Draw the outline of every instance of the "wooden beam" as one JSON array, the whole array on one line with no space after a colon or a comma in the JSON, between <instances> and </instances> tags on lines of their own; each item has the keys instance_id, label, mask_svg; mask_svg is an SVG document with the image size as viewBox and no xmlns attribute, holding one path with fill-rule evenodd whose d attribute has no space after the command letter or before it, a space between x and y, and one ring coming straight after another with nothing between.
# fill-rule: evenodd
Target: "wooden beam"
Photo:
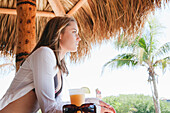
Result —
<instances>
[{"instance_id":1,"label":"wooden beam","mask_svg":"<svg viewBox=\"0 0 170 113\"><path fill-rule=\"evenodd\" d=\"M65 14L65 12L61 4L58 0L49 0L49 1L53 1L53 3L50 4L55 4L54 3L54 1L55 1L57 5L56 6L57 7L58 6L62 7L61 8L61 11L59 11L59 8L56 8L55 10L55 8L52 10L56 13L44 11L38 11L36 12L36 16L39 16L42 17L40 16L45 17L52 17L59 16ZM73 15L81 6L82 8L82 5L88 0L81 0L66 14ZM17 15L16 9L2 8L0 8L0 14L6 14ZM54 7L55 7L55 6L53 5L50 7Z\"/></svg>"},{"instance_id":2,"label":"wooden beam","mask_svg":"<svg viewBox=\"0 0 170 113\"><path fill-rule=\"evenodd\" d=\"M53 12L42 11L38 11L36 12L36 16L49 17L53 17L65 14L65 11L62 11L59 13L58 14L56 9L55 11L56 11L55 15ZM81 0L66 14L72 15L84 4L87 0ZM16 9L2 8L0 8L0 14L6 14L17 15ZM48 0L51 1L55 1L53 0ZM63 7L62 10L64 10ZM62 14L61 12L63 12Z\"/></svg>"},{"instance_id":3,"label":"wooden beam","mask_svg":"<svg viewBox=\"0 0 170 113\"><path fill-rule=\"evenodd\" d=\"M37 11L36 16L47 17L55 17L56 15L52 12L39 11Z\"/></svg>"},{"instance_id":4,"label":"wooden beam","mask_svg":"<svg viewBox=\"0 0 170 113\"><path fill-rule=\"evenodd\" d=\"M12 9L4 8L0 8L0 14L6 14L17 15L17 13L16 9Z\"/></svg>"},{"instance_id":5,"label":"wooden beam","mask_svg":"<svg viewBox=\"0 0 170 113\"><path fill-rule=\"evenodd\" d=\"M88 0L80 0L68 13L66 14L73 15L81 6L82 8L82 5Z\"/></svg>"},{"instance_id":6,"label":"wooden beam","mask_svg":"<svg viewBox=\"0 0 170 113\"><path fill-rule=\"evenodd\" d=\"M48 0L48 1L50 4L56 16L57 16L60 15L58 16L62 15L66 14L66 13L64 9L64 8L59 0Z\"/></svg>"},{"instance_id":7,"label":"wooden beam","mask_svg":"<svg viewBox=\"0 0 170 113\"><path fill-rule=\"evenodd\" d=\"M0 8L0 14L6 14L17 15L16 9L2 8ZM55 17L55 14L52 12L38 11L36 12L36 16L49 17Z\"/></svg>"}]
</instances>

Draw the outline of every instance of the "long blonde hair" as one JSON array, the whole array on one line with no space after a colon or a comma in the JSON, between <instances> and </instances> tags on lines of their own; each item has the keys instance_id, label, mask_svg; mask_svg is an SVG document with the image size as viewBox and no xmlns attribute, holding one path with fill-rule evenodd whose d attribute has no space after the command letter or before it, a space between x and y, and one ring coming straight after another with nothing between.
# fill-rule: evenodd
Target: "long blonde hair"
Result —
<instances>
[{"instance_id":1,"label":"long blonde hair","mask_svg":"<svg viewBox=\"0 0 170 113\"><path fill-rule=\"evenodd\" d=\"M68 70L66 66L65 59L60 60L59 56L60 46L59 42L60 34L63 33L64 33L65 28L70 25L70 21L71 23L72 21L77 23L75 19L73 17L67 16L62 16L58 17L55 17L50 20L46 25L42 34L37 44L31 53L32 53L37 49L42 46L46 46L50 48L54 51L56 58L56 66L59 67L60 70L64 73L68 74Z\"/></svg>"}]
</instances>

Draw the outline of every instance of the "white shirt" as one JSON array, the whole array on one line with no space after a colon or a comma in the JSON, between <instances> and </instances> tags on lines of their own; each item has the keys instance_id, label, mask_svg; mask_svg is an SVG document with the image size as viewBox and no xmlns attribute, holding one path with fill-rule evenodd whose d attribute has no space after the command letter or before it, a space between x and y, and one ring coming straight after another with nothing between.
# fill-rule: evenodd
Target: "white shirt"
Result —
<instances>
[{"instance_id":1,"label":"white shirt","mask_svg":"<svg viewBox=\"0 0 170 113\"><path fill-rule=\"evenodd\" d=\"M35 108L34 113L38 111L40 107L43 113L56 113L59 109L60 113L62 110L62 106L67 102L65 101L70 101L68 90L66 83L65 77L63 75L63 87L61 92L55 100L54 76L58 73L58 68L56 68L56 60L54 52L50 48L46 47L40 47L29 56L24 62L16 74L9 88L5 94L0 101L0 110L2 109L10 103L18 99L26 94L30 91L35 88L35 90L37 98L37 104Z\"/></svg>"}]
</instances>

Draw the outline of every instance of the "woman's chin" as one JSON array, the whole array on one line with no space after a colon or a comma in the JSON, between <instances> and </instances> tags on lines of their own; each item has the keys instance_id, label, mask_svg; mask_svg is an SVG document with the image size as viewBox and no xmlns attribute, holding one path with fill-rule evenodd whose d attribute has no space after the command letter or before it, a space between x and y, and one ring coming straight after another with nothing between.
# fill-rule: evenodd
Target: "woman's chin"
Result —
<instances>
[{"instance_id":1,"label":"woman's chin","mask_svg":"<svg viewBox=\"0 0 170 113\"><path fill-rule=\"evenodd\" d=\"M70 50L70 52L77 52L77 47L76 49Z\"/></svg>"}]
</instances>

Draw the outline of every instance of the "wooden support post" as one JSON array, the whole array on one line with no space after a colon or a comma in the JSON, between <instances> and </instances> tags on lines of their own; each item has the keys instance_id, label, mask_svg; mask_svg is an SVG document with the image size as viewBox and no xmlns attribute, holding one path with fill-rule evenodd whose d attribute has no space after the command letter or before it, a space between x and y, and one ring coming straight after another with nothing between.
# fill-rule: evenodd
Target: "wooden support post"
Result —
<instances>
[{"instance_id":1,"label":"wooden support post","mask_svg":"<svg viewBox=\"0 0 170 113\"><path fill-rule=\"evenodd\" d=\"M20 65L21 62L27 57L34 47L36 43L36 38L35 31L36 33L35 26L36 9L36 0L17 0L17 22L18 40L16 56L16 72L19 69Z\"/></svg>"}]
</instances>

